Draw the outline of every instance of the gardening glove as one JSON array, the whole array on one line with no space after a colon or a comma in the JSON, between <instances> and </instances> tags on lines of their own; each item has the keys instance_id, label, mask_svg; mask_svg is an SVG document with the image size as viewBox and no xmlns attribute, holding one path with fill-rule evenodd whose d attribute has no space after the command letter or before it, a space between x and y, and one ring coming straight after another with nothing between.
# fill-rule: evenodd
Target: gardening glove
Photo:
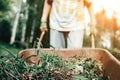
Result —
<instances>
[{"instance_id":1,"label":"gardening glove","mask_svg":"<svg viewBox=\"0 0 120 80\"><path fill-rule=\"evenodd\" d=\"M41 22L40 29L43 33L43 31L48 31L47 27L47 23L45 22Z\"/></svg>"}]
</instances>

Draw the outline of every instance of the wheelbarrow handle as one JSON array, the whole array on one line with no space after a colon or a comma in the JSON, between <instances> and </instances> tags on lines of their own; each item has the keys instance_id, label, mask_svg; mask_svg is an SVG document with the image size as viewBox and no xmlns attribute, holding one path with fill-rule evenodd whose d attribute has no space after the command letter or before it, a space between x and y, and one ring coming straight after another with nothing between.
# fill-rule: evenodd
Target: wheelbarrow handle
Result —
<instances>
[{"instance_id":1,"label":"wheelbarrow handle","mask_svg":"<svg viewBox=\"0 0 120 80\"><path fill-rule=\"evenodd\" d=\"M40 36L39 41L37 47L39 48L41 44L41 42L44 36L45 32L46 31L42 31L41 35Z\"/></svg>"},{"instance_id":2,"label":"wheelbarrow handle","mask_svg":"<svg viewBox=\"0 0 120 80\"><path fill-rule=\"evenodd\" d=\"M95 38L94 34L91 34L91 47L94 48L95 48Z\"/></svg>"},{"instance_id":3,"label":"wheelbarrow handle","mask_svg":"<svg viewBox=\"0 0 120 80\"><path fill-rule=\"evenodd\" d=\"M45 31L41 31L43 32L41 33L39 41L42 41L43 37L44 37Z\"/></svg>"}]
</instances>

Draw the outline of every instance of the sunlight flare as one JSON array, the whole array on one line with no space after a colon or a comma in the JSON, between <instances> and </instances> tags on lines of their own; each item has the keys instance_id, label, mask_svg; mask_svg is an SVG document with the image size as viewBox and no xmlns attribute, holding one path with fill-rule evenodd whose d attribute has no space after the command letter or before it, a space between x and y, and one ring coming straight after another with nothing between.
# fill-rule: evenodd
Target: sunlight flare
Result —
<instances>
[{"instance_id":1,"label":"sunlight flare","mask_svg":"<svg viewBox=\"0 0 120 80\"><path fill-rule=\"evenodd\" d=\"M106 14L109 18L110 16L111 14L111 17L113 12L117 12L120 11L119 6L120 8L120 1L118 0L93 0L93 5L94 11L95 13L99 12L104 9L106 13Z\"/></svg>"}]
</instances>

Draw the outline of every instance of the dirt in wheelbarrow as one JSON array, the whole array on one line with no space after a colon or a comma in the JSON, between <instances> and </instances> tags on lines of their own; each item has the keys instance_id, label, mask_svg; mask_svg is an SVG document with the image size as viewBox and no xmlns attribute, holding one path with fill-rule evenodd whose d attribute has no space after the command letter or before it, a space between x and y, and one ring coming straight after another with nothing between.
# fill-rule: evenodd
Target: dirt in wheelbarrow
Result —
<instances>
[{"instance_id":1,"label":"dirt in wheelbarrow","mask_svg":"<svg viewBox=\"0 0 120 80\"><path fill-rule=\"evenodd\" d=\"M92 58L82 58L78 56L76 56L63 60L62 58L55 54L42 54L39 58L39 64L35 65L35 64L31 62L32 63L28 65L22 58L23 57L15 57L9 58L9 60L3 56L1 57L0 70L2 70L0 74L1 78L0 79L3 80L109 80L109 77L104 75L104 70L102 68L102 64L96 61L91 59ZM29 61L30 56L29 58L25 59ZM2 60L3 58L3 62Z\"/></svg>"}]
</instances>

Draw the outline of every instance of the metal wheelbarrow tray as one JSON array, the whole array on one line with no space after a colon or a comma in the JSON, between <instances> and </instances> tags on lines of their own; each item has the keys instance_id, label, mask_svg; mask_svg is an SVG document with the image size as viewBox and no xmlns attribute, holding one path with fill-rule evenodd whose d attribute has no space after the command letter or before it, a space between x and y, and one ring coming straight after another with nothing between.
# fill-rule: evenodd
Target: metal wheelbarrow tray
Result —
<instances>
[{"instance_id":1,"label":"metal wheelbarrow tray","mask_svg":"<svg viewBox=\"0 0 120 80\"><path fill-rule=\"evenodd\" d=\"M71 49L73 50L69 49L42 49L45 53L50 54L51 51L55 52L57 54L64 59L78 55L76 56L79 56L89 58L95 59L96 61L100 61L102 65L103 69L105 73L105 75L109 76L110 78L110 80L120 80L120 62L108 51L104 49L98 48L84 48L80 49ZM24 56L26 54L34 54L36 51L36 49L26 49L21 51L20 50L19 55L23 55Z\"/></svg>"}]
</instances>

